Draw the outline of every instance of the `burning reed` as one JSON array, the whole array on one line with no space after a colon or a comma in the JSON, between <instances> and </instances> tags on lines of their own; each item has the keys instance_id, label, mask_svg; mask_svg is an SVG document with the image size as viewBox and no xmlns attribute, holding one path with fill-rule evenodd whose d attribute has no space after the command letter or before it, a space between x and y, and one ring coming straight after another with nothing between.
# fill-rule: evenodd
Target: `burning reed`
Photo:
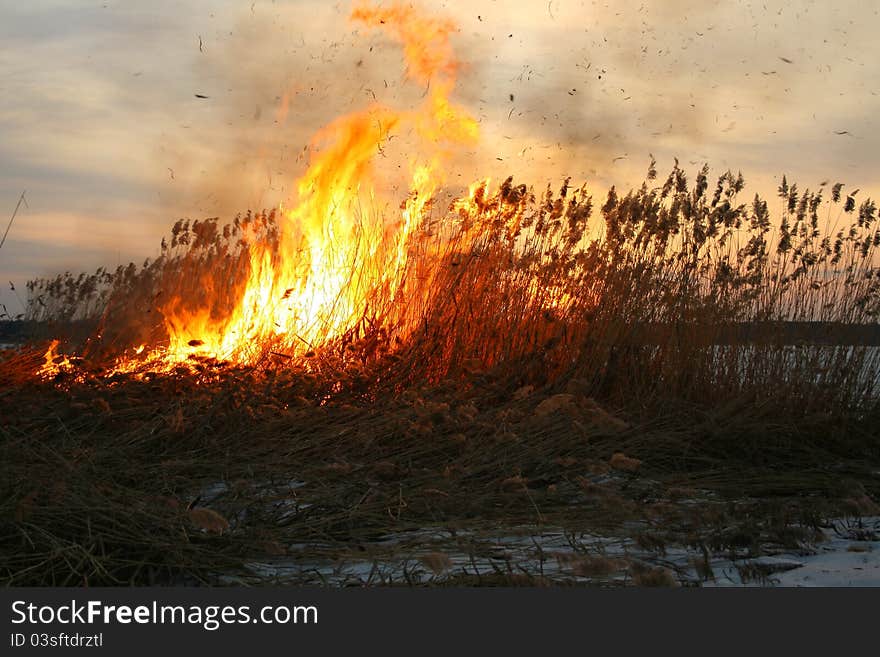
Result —
<instances>
[{"instance_id":1,"label":"burning reed","mask_svg":"<svg viewBox=\"0 0 880 657\"><path fill-rule=\"evenodd\" d=\"M622 197L612 188L597 220L587 187L537 191L508 179L498 186L480 180L448 208L436 207L437 191L446 187L451 154L478 139L477 122L453 98L460 66L452 47L453 23L399 2L380 7L357 2L349 19L359 27L378 30L403 49L406 80L425 92L413 108L399 109L377 102L331 121L312 138L310 163L289 206L242 217L224 226L216 219L177 222L158 259L137 266L30 283L30 318L93 319L100 327L73 359L54 343L47 352L39 376L146 376L177 371L218 377L224 368L286 369L317 375L331 392L354 391L367 397L487 370L509 377L512 386L552 386L571 378L587 381L587 393L627 407L648 408L675 399L705 404L743 394L764 395L769 391L801 409L873 404L876 384L876 351L856 347L815 349L784 344L773 327L787 321L875 324L880 302L875 254L880 241L875 203L842 194L843 185L802 192L784 179L779 189L783 212L774 226L765 200L740 201L744 179L727 172L711 187L706 166L690 185L678 162L664 182L657 182L653 160L645 184ZM740 326L765 326L760 344L731 344L722 337ZM405 144L405 157L383 157L392 137ZM392 198L387 190L396 182L410 191L406 198Z\"/></svg>"},{"instance_id":2,"label":"burning reed","mask_svg":"<svg viewBox=\"0 0 880 657\"><path fill-rule=\"evenodd\" d=\"M665 180L655 184L653 165L646 183L622 197L612 189L595 220L593 199L585 188L563 187L538 194L509 180L496 188L480 182L446 211L427 209L401 245L396 234L378 246L356 230L352 260L339 275L357 287L360 251L406 253L366 287L348 323L320 327L324 340L316 343L279 329L225 351L209 350L190 325L184 346L168 346L181 318L199 315L223 320L236 312L252 278L255 248L275 262L284 258L276 213L249 214L221 227L217 219L176 224L157 261L81 278L31 283L31 316L45 318L47 306L62 309L58 319L91 317L101 328L81 349L81 373L102 376L170 371L218 372L225 367L246 366L265 371L289 369L317 376L327 382L328 394L345 388L370 397L487 370L510 379L510 386L552 386L573 378L584 381L587 394L633 408L661 405L670 399L709 404L744 395L771 396L802 409L873 406L876 399L877 350L869 346L792 344L785 337L786 321L875 325L878 309L876 206L868 199L857 208L853 197L841 195L842 185L802 193L784 181L779 190L783 217L771 222L768 203L756 196L749 204L739 201L744 179L728 173L718 178L711 193L705 167L691 186L677 165ZM737 327L754 327L748 339L730 340ZM290 303L283 291L277 304Z\"/></svg>"}]
</instances>

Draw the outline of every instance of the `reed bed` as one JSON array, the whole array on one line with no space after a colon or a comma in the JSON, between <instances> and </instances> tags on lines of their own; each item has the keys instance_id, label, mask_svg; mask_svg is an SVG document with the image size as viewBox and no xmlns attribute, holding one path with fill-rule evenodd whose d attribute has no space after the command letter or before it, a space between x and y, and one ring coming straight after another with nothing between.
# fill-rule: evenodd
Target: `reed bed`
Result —
<instances>
[{"instance_id":1,"label":"reed bed","mask_svg":"<svg viewBox=\"0 0 880 657\"><path fill-rule=\"evenodd\" d=\"M408 244L407 268L371 285L360 315L338 334L309 350L311 370L344 373L382 394L422 382L437 382L477 368L510 368L512 385L550 385L569 378L589 379L591 393L621 405L651 407L672 399L710 404L734 395L771 393L804 409L869 404L876 399L877 350L863 345L821 349L798 348L783 339L784 322L816 322L876 326L880 300L876 251L880 241L875 204L869 199L859 204L839 184L813 192L783 182L779 189L781 217L772 222L768 203L756 196L748 203L739 202L745 183L741 176L724 173L710 192L707 167L699 171L692 185L678 165L659 183L652 163L646 183L622 197L612 188L596 221L593 201L586 188L563 187L540 194L507 180L495 190L480 184L443 214L432 209ZM270 245L278 259L278 219L274 212L246 215L223 227L215 220L177 222L158 259L105 272L30 282L29 320L93 320L101 327L80 354L98 369L126 348L167 342L163 317L172 308L207 309L221 317L237 303L249 274L249 250L253 244ZM257 367L274 370L291 365L287 347L295 337L285 336L246 347L258 351ZM729 344L732 329L761 325L761 335Z\"/></svg>"},{"instance_id":2,"label":"reed bed","mask_svg":"<svg viewBox=\"0 0 880 657\"><path fill-rule=\"evenodd\" d=\"M652 165L645 184L623 196L611 190L596 219L588 190L568 186L538 194L509 180L496 189L479 186L444 213L435 208L410 243L408 263L399 280L374 286L361 318L340 335L298 358L285 353L284 342L256 345L261 357L251 366L198 358L170 372L151 373L149 363L124 374L109 374L114 356L139 343L162 344L162 310L170 297L222 309L234 303L246 279L249 243L278 240L274 214L247 215L224 227L216 220L177 223L158 260L85 277L68 276L30 284L29 319L94 321L101 327L79 350L75 368L48 381L37 378L44 345L0 355L0 580L7 584L117 584L324 581L313 564L357 559L382 563L409 550L419 566L405 576L370 583L541 583L543 577L508 567L492 579L448 567L445 553L483 549L465 537L491 529L503 533L526 527L630 537L661 558L667 544L758 554L779 545L802 546L814 540L829 517L877 514L880 451L876 347L793 345L783 338L785 321L874 325L878 310L876 207L869 199L859 204L839 186L804 192L782 181L778 222L760 197L742 203L743 177L724 173L710 191L707 168L690 184L679 166L659 182ZM637 582L667 581L642 563L617 564ZM401 544L390 537L421 536L430 529L444 536ZM264 561L287 564L281 575L252 567ZM570 572L608 571L581 558ZM747 340L730 340L742 326L762 327Z\"/></svg>"}]
</instances>

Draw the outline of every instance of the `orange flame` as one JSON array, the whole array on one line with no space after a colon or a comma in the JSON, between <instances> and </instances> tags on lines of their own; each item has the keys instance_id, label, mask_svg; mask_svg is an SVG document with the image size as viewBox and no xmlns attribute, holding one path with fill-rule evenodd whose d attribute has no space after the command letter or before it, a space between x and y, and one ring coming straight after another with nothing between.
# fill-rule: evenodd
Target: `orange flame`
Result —
<instances>
[{"instance_id":1,"label":"orange flame","mask_svg":"<svg viewBox=\"0 0 880 657\"><path fill-rule=\"evenodd\" d=\"M70 371L73 366L68 357L58 354L59 340L55 339L50 342L50 344L44 355L44 363L37 372L38 376L49 378L53 377L63 372Z\"/></svg>"},{"instance_id":2,"label":"orange flame","mask_svg":"<svg viewBox=\"0 0 880 657\"><path fill-rule=\"evenodd\" d=\"M246 364L254 362L269 348L300 354L344 333L366 315L370 299L377 295L394 299L407 261L407 241L425 213L431 198L443 181L443 163L455 146L477 138L477 124L467 113L449 100L458 68L449 39L456 26L449 21L420 15L412 6L396 3L378 9L361 3L352 11L351 20L382 29L403 45L409 77L432 87L424 103L413 111L398 111L378 104L337 119L318 132L312 140L312 164L298 183L296 204L284 213L277 251L259 242L248 244L249 277L238 302L230 313L217 318L207 289L207 302L194 304L192 299L173 297L161 307L169 340L168 348L151 354L151 358L159 357L170 366L197 354ZM391 133L405 124L415 129L420 145L409 163L412 191L397 221L389 222L374 210L382 205L374 176L374 160Z\"/></svg>"}]
</instances>

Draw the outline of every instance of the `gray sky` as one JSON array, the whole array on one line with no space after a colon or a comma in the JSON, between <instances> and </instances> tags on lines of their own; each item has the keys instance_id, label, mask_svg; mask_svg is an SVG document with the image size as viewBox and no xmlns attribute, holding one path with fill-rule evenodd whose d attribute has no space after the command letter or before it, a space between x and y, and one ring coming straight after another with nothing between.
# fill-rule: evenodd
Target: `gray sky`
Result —
<instances>
[{"instance_id":1,"label":"gray sky","mask_svg":"<svg viewBox=\"0 0 880 657\"><path fill-rule=\"evenodd\" d=\"M23 297L27 278L121 263L156 255L160 239L178 217L222 217L291 200L291 188L307 162L303 150L312 133L340 113L360 108L374 98L401 108L417 102L421 91L409 88L398 48L377 32L362 33L347 21L350 3L312 0L238 1L0 0L0 219L3 229L23 189L28 198L0 254L0 300L14 314L22 309L6 282L13 280ZM880 189L880 13L875 0L775 2L660 0L638 2L421 0L426 10L450 15L461 27L454 44L464 65L455 98L480 121L481 143L456 159L451 183L464 185L475 177L516 178L539 187L569 175L603 193L607 186L639 184L653 152L663 173L676 155L691 172L707 161L717 174L728 168L743 171L752 191L770 192L782 174L808 188L828 179L861 188L859 199ZM277 109L285 93L291 98L289 113L282 120Z\"/></svg>"}]
</instances>

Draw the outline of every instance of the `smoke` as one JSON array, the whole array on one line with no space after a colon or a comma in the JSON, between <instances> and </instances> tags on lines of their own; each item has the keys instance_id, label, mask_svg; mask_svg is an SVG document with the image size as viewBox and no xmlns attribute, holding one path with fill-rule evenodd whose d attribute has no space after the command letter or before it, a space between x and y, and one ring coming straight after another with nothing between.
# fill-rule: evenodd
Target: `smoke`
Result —
<instances>
[{"instance_id":1,"label":"smoke","mask_svg":"<svg viewBox=\"0 0 880 657\"><path fill-rule=\"evenodd\" d=\"M335 117L365 103L370 97L370 85L362 79L365 62L343 14L316 3L300 3L296 6L255 11L243 10L232 21L232 29L214 37L203 37L203 50L195 60L196 79L200 81L198 93L208 98L194 98L184 124L161 140L156 153L175 176L165 201L185 214L229 216L235 212L274 206L291 200L294 180L304 171L308 158L307 148L314 132Z\"/></svg>"},{"instance_id":2,"label":"smoke","mask_svg":"<svg viewBox=\"0 0 880 657\"><path fill-rule=\"evenodd\" d=\"M752 181L790 173L814 182L846 170L875 147L877 139L866 127L874 104L850 103L849 109L816 101L817 80L829 96L853 92L870 99L864 80L852 87L854 70L878 66L852 44L866 42L866 30L845 20L845 8L811 6L795 9L776 1L759 6L695 2L585 3L556 0L543 8L534 3L499 3L483 0L454 7L424 0L425 11L456 23L451 42L460 65L454 99L468 109L479 122L481 139L476 146L465 148L450 161L448 183L453 194L475 178L512 176L539 187L567 176L602 187L640 183L652 152L664 167L677 157L687 166L743 169ZM335 117L376 102L402 109L416 107L429 89L408 79L400 48L388 35L349 21L352 5L299 1L240 9L229 30L205 36L204 51L195 60L205 99L193 99L186 126L164 136L158 153L175 175L173 190L165 199L181 214L227 216L241 210L290 203L293 183L306 169L310 136ZM392 172L408 154L406 133L391 140L380 164ZM808 166L796 150L806 129L827 146L814 146L827 159ZM834 131L855 133L859 141L844 142Z\"/></svg>"},{"instance_id":3,"label":"smoke","mask_svg":"<svg viewBox=\"0 0 880 657\"><path fill-rule=\"evenodd\" d=\"M196 216L215 215L228 216L242 210L292 204L296 198L294 182L305 172L314 148L313 136L336 118L373 105L386 105L408 112L424 103L430 92L431 71L417 69L426 62L416 54L411 67L404 63L401 48L389 35L349 19L349 6L330 7L318 2L299 3L254 12L244 11L235 19L233 29L215 40L204 40L202 53L196 59L196 78L203 81L198 94L207 98L194 98L187 122L161 140L156 153L175 178L163 198L175 213ZM406 195L404 170L419 127L409 124L377 151L377 163L383 169L390 187L402 198ZM455 62L450 59L435 63L443 69L433 83L449 84ZM444 58L451 58L451 52L442 52Z\"/></svg>"}]
</instances>

